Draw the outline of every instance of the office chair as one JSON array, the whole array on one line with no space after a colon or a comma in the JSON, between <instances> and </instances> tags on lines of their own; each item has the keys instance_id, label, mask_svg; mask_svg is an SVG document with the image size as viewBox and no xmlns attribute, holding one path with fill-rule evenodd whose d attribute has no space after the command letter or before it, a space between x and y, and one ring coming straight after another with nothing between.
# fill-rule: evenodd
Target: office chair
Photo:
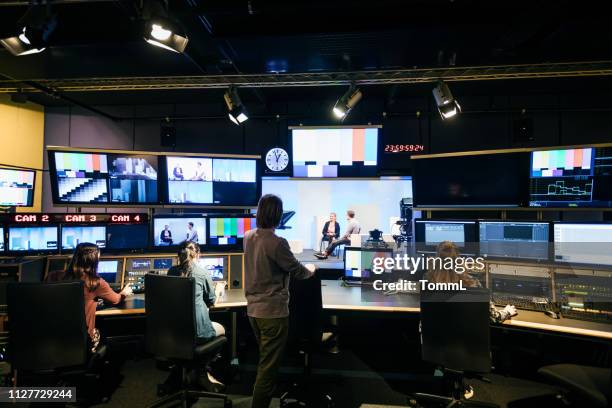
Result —
<instances>
[{"instance_id":1,"label":"office chair","mask_svg":"<svg viewBox=\"0 0 612 408\"><path fill-rule=\"evenodd\" d=\"M568 400L574 400L590 407L599 407L604 408L612 406L612 369L578 365L572 364L559 364L546 366L539 369L538 373L557 385L559 385L568 391Z\"/></svg>"},{"instance_id":2,"label":"office chair","mask_svg":"<svg viewBox=\"0 0 612 408\"><path fill-rule=\"evenodd\" d=\"M147 351L158 357L164 358L181 368L180 389L175 393L164 397L152 404L150 408L162 406L169 403L180 402L183 406L187 406L190 400L200 398L211 398L223 400L224 408L231 408L232 404L227 395L223 394L189 389L188 373L195 368L205 366L214 360L227 341L226 336L220 336L213 339L204 344L196 344L196 326L194 301L195 293L195 282L193 278L148 274L145 277L146 295L145 299L146 321L146 332L145 341ZM158 385L158 395L164 394L164 385Z\"/></svg>"},{"instance_id":3,"label":"office chair","mask_svg":"<svg viewBox=\"0 0 612 408\"><path fill-rule=\"evenodd\" d=\"M286 392L280 397L280 407L303 407L330 408L334 406L332 398L328 395L312 390L312 383L311 353L322 347L323 325L323 309L322 304L321 281L320 276L316 275L306 280L291 279L289 287L290 295L289 314L289 338L288 345L291 350L297 350L303 358L303 371L301 380L294 384L291 390Z\"/></svg>"},{"instance_id":4,"label":"office chair","mask_svg":"<svg viewBox=\"0 0 612 408\"><path fill-rule=\"evenodd\" d=\"M490 292L486 289L477 288L464 291L421 291L421 317L422 359L442 367L445 379L449 379L452 385L450 396L445 396L420 393L413 394L412 406L417 402L429 402L437 404L444 404L448 407L498 407L494 404L464 399L466 377L483 378L478 374L490 372L491 364L489 314Z\"/></svg>"},{"instance_id":5,"label":"office chair","mask_svg":"<svg viewBox=\"0 0 612 408\"><path fill-rule=\"evenodd\" d=\"M10 332L8 348L9 361L16 377L16 385L25 386L29 384L39 386L45 381L54 386L61 384L68 386L79 385L77 396L79 400L108 401L107 387L99 381L104 379L97 363L104 362L106 347L102 346L94 353L90 353L84 309L84 296L83 281L52 283L9 283L7 289L8 310L10 321Z\"/></svg>"}]
</instances>

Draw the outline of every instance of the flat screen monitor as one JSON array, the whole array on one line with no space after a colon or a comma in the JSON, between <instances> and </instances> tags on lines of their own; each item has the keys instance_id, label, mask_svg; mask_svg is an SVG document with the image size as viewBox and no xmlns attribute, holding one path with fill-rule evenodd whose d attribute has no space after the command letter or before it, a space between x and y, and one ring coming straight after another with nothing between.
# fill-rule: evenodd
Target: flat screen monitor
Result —
<instances>
[{"instance_id":1,"label":"flat screen monitor","mask_svg":"<svg viewBox=\"0 0 612 408\"><path fill-rule=\"evenodd\" d=\"M166 158L168 203L180 205L218 206L233 207L252 207L257 205L261 189L261 183L258 171L258 164L256 159L237 158L185 157L174 157L170 156Z\"/></svg>"},{"instance_id":2,"label":"flat screen monitor","mask_svg":"<svg viewBox=\"0 0 612 408\"><path fill-rule=\"evenodd\" d=\"M122 266L122 262L117 259L113 259L109 260L100 260L98 264L98 268L97 272L99 276L109 283L120 283L121 278L121 274L120 267Z\"/></svg>"},{"instance_id":3,"label":"flat screen monitor","mask_svg":"<svg viewBox=\"0 0 612 408\"><path fill-rule=\"evenodd\" d=\"M435 253L439 244L444 241L449 241L455 243L462 254L475 254L478 238L475 221L447 220L427 220L417 219L415 222L415 237L416 247L419 252Z\"/></svg>"},{"instance_id":4,"label":"flat screen monitor","mask_svg":"<svg viewBox=\"0 0 612 408\"><path fill-rule=\"evenodd\" d=\"M585 207L608 208L612 207L612 147L607 148L588 148L536 151L531 153L529 205L533 207Z\"/></svg>"},{"instance_id":5,"label":"flat screen monitor","mask_svg":"<svg viewBox=\"0 0 612 408\"><path fill-rule=\"evenodd\" d=\"M173 265L173 261L172 258L155 258L157 259L153 259L153 269L156 270L162 270L166 271L170 269Z\"/></svg>"},{"instance_id":6,"label":"flat screen monitor","mask_svg":"<svg viewBox=\"0 0 612 408\"><path fill-rule=\"evenodd\" d=\"M209 217L209 245L223 247L241 247L245 232L255 228L255 218L251 217Z\"/></svg>"},{"instance_id":7,"label":"flat screen monitor","mask_svg":"<svg viewBox=\"0 0 612 408\"><path fill-rule=\"evenodd\" d=\"M153 204L158 203L158 191L157 187L158 173L158 157L153 155L142 155L108 154L108 161L110 202L114 204Z\"/></svg>"},{"instance_id":8,"label":"flat screen monitor","mask_svg":"<svg viewBox=\"0 0 612 408\"><path fill-rule=\"evenodd\" d=\"M198 264L204 269L210 272L213 281L220 281L225 280L225 257L201 256L198 260Z\"/></svg>"},{"instance_id":9,"label":"flat screen monitor","mask_svg":"<svg viewBox=\"0 0 612 408\"><path fill-rule=\"evenodd\" d=\"M8 232L8 250L18 252L32 251L39 252L53 252L58 250L58 226L34 226L22 227L10 226Z\"/></svg>"},{"instance_id":10,"label":"flat screen monitor","mask_svg":"<svg viewBox=\"0 0 612 408\"><path fill-rule=\"evenodd\" d=\"M374 261L375 258L384 258L393 257L393 250L390 248L364 248L346 247L344 254L344 278L348 280L359 280L372 278L376 275L373 271ZM384 272L390 273L392 271L385 269Z\"/></svg>"},{"instance_id":11,"label":"flat screen monitor","mask_svg":"<svg viewBox=\"0 0 612 408\"><path fill-rule=\"evenodd\" d=\"M100 248L106 248L106 226L75 226L70 225L61 227L62 250L74 250L79 243L91 243L96 245Z\"/></svg>"},{"instance_id":12,"label":"flat screen monitor","mask_svg":"<svg viewBox=\"0 0 612 408\"><path fill-rule=\"evenodd\" d=\"M106 228L106 248L110 250L143 250L149 247L149 224L109 224Z\"/></svg>"},{"instance_id":13,"label":"flat screen monitor","mask_svg":"<svg viewBox=\"0 0 612 408\"><path fill-rule=\"evenodd\" d=\"M349 177L372 177L377 175L379 127L362 127L356 128L346 127L322 128L292 128L293 177L322 178Z\"/></svg>"},{"instance_id":14,"label":"flat screen monitor","mask_svg":"<svg viewBox=\"0 0 612 408\"><path fill-rule=\"evenodd\" d=\"M524 222L502 221L479 221L479 241L480 255L490 257L541 260L549 260L549 222Z\"/></svg>"},{"instance_id":15,"label":"flat screen monitor","mask_svg":"<svg viewBox=\"0 0 612 408\"><path fill-rule=\"evenodd\" d=\"M580 264L612 266L612 224L608 223L560 223L554 223L553 239L554 237L554 261L575 264Z\"/></svg>"},{"instance_id":16,"label":"flat screen monitor","mask_svg":"<svg viewBox=\"0 0 612 408\"><path fill-rule=\"evenodd\" d=\"M108 163L106 154L74 152L50 152L50 170L54 202L61 203L103 204L109 201L108 187L107 183L108 177Z\"/></svg>"},{"instance_id":17,"label":"flat screen monitor","mask_svg":"<svg viewBox=\"0 0 612 408\"><path fill-rule=\"evenodd\" d=\"M0 206L29 207L33 205L34 190L35 182L35 171L29 170L5 169L0 167Z\"/></svg>"},{"instance_id":18,"label":"flat screen monitor","mask_svg":"<svg viewBox=\"0 0 612 408\"><path fill-rule=\"evenodd\" d=\"M206 244L206 217L185 215L178 217L160 216L154 217L153 222L154 226L153 231L153 245L157 247L179 246L183 241L192 241L197 243L201 246Z\"/></svg>"},{"instance_id":19,"label":"flat screen monitor","mask_svg":"<svg viewBox=\"0 0 612 408\"><path fill-rule=\"evenodd\" d=\"M526 169L528 165L528 154L518 153L417 159L413 161L413 198L415 207L514 207L519 206L526 202L527 187Z\"/></svg>"},{"instance_id":20,"label":"flat screen monitor","mask_svg":"<svg viewBox=\"0 0 612 408\"><path fill-rule=\"evenodd\" d=\"M151 263L152 265L151 259L150 259L144 258L146 259L132 259L130 263L129 264L129 270L132 271L147 271L151 270Z\"/></svg>"},{"instance_id":21,"label":"flat screen monitor","mask_svg":"<svg viewBox=\"0 0 612 408\"><path fill-rule=\"evenodd\" d=\"M0 254L2 251L3 253L5 249L4 245L5 239L4 232L4 228L2 227L0 227Z\"/></svg>"}]
</instances>

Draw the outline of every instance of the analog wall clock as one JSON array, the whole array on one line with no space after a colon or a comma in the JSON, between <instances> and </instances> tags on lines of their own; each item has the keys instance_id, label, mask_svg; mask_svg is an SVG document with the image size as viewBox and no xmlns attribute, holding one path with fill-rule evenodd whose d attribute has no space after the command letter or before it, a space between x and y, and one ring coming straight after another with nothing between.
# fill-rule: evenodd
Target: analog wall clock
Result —
<instances>
[{"instance_id":1,"label":"analog wall clock","mask_svg":"<svg viewBox=\"0 0 612 408\"><path fill-rule=\"evenodd\" d=\"M282 148L278 147L274 147L268 151L265 157L265 163L267 168L273 172L281 172L286 169L289 163L289 156L286 150Z\"/></svg>"}]
</instances>

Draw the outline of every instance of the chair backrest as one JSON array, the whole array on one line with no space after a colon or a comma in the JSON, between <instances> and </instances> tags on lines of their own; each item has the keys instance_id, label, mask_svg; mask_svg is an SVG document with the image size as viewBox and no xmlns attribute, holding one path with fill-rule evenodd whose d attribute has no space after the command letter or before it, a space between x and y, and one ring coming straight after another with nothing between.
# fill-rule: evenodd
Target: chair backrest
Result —
<instances>
[{"instance_id":1,"label":"chair backrest","mask_svg":"<svg viewBox=\"0 0 612 408\"><path fill-rule=\"evenodd\" d=\"M421 316L422 358L426 361L454 370L481 373L489 372L491 367L490 342L490 294L488 290L483 288L471 288L465 291L421 291Z\"/></svg>"},{"instance_id":2,"label":"chair backrest","mask_svg":"<svg viewBox=\"0 0 612 408\"><path fill-rule=\"evenodd\" d=\"M290 309L289 324L289 338L290 342L313 347L320 344L322 335L322 317L323 313L321 287L321 280L317 273L316 275L308 279L302 280L291 278L289 287L290 295L289 311Z\"/></svg>"},{"instance_id":3,"label":"chair backrest","mask_svg":"<svg viewBox=\"0 0 612 408\"><path fill-rule=\"evenodd\" d=\"M145 278L146 294L145 298L146 320L146 345L147 351L157 356L168 358L189 360L193 358L196 335L195 306L194 302L195 296L195 282L194 278L147 274Z\"/></svg>"},{"instance_id":4,"label":"chair backrest","mask_svg":"<svg viewBox=\"0 0 612 408\"><path fill-rule=\"evenodd\" d=\"M12 367L19 370L34 371L51 370L84 365L88 357L88 337L85 316L83 282L78 281L54 283L9 283L7 292L10 327L9 346L9 357Z\"/></svg>"}]
</instances>

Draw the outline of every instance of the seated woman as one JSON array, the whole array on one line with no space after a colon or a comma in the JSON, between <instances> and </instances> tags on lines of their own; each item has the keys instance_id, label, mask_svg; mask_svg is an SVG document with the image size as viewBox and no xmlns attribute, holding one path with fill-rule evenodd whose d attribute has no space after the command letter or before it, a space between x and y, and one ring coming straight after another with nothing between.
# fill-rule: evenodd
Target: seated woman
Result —
<instances>
[{"instance_id":1,"label":"seated woman","mask_svg":"<svg viewBox=\"0 0 612 408\"><path fill-rule=\"evenodd\" d=\"M459 274L452 270L443 269L439 270L430 270L426 275L425 279L433 283L456 283L463 282L464 287L482 287L481 283L475 278L471 276L466 272ZM498 310L491 301L490 308L490 313L491 321L496 322L502 322L517 314L516 307L512 305L506 305L503 310ZM447 241L442 241L437 248L437 256L441 258L456 258L460 256L460 252L457 246L453 242Z\"/></svg>"},{"instance_id":2,"label":"seated woman","mask_svg":"<svg viewBox=\"0 0 612 408\"><path fill-rule=\"evenodd\" d=\"M340 226L336 219L336 213L330 213L330 218L324 225L322 232L322 237L321 242L327 242L327 247L335 240L339 238L340 234Z\"/></svg>"},{"instance_id":3,"label":"seated woman","mask_svg":"<svg viewBox=\"0 0 612 408\"><path fill-rule=\"evenodd\" d=\"M106 281L97 274L97 270L100 256L100 252L97 246L91 243L81 243L76 246L75 252L66 270L53 272L49 273L46 279L47 282L53 282L69 280L80 280L84 282L85 312L87 327L92 346L91 351L95 352L100 342L100 334L98 330L95 326L96 317L97 299L101 299L110 304L118 304L128 296L132 295L132 288L127 284L120 293L114 292Z\"/></svg>"},{"instance_id":4,"label":"seated woman","mask_svg":"<svg viewBox=\"0 0 612 408\"><path fill-rule=\"evenodd\" d=\"M190 241L185 241L180 245L178 254L179 264L170 268L167 275L172 276L193 277L195 281L195 300L196 322L196 331L197 335L196 342L201 343L206 343L215 337L220 336L225 334L225 329L221 324L211 321L208 308L214 305L216 301L215 289L210 272L201 267L197 262L200 254L200 249L197 243ZM202 381L204 388L218 388L223 385L218 381L207 371L207 378Z\"/></svg>"}]
</instances>

